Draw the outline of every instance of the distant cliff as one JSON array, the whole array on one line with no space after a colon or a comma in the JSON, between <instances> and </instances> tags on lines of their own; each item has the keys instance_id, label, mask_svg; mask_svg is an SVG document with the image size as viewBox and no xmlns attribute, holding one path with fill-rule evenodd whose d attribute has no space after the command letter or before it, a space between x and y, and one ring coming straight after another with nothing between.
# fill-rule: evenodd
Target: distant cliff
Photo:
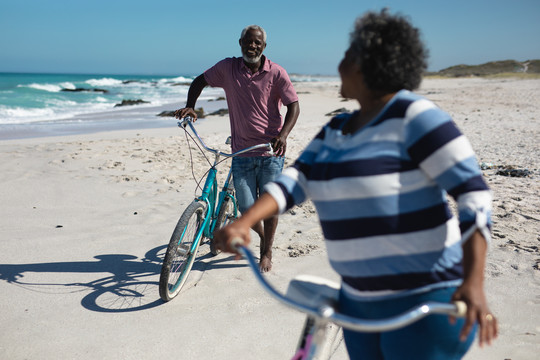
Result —
<instances>
[{"instance_id":1,"label":"distant cliff","mask_svg":"<svg viewBox=\"0 0 540 360\"><path fill-rule=\"evenodd\" d=\"M505 74L540 74L540 60L529 60L521 62L513 60L507 60L503 61L496 61L478 65L458 65L446 68L437 72L430 72L425 75L432 76L458 77L477 76L487 76Z\"/></svg>"}]
</instances>

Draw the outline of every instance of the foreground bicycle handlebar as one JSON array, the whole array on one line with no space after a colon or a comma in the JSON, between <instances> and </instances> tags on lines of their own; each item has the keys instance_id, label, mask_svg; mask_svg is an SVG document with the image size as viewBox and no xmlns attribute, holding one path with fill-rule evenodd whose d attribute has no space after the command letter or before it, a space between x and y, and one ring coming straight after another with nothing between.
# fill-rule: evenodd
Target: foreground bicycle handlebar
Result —
<instances>
[{"instance_id":1,"label":"foreground bicycle handlebar","mask_svg":"<svg viewBox=\"0 0 540 360\"><path fill-rule=\"evenodd\" d=\"M272 155L274 154L273 149L271 143L260 144L256 145L246 148L234 153L227 153L208 147L201 138L193 125L193 118L188 116L178 122L178 126L185 129L188 125L192 132L196 137L197 140L203 148L219 157L219 156L223 156L229 158L251 151L263 148L266 148L269 154Z\"/></svg>"},{"instance_id":2,"label":"foreground bicycle handlebar","mask_svg":"<svg viewBox=\"0 0 540 360\"><path fill-rule=\"evenodd\" d=\"M337 302L337 298L339 291L338 285L319 278L302 276L290 282L286 295L280 293L270 285L260 272L256 261L251 251L244 246L242 239L233 239L233 245L247 260L251 269L258 281L268 293L284 304L307 314L336 324L344 328L361 332L379 332L395 330L406 326L432 314L444 314L456 317L465 317L467 307L464 302L458 301L451 303L429 302L423 303L399 315L384 319L373 320L356 318L337 312L334 306Z\"/></svg>"}]
</instances>

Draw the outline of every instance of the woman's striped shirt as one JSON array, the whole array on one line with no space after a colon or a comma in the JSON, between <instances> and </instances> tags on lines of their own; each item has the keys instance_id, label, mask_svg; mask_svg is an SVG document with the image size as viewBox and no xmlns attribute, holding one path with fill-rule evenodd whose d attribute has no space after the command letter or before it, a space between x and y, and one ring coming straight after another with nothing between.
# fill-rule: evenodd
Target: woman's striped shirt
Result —
<instances>
[{"instance_id":1,"label":"woman's striped shirt","mask_svg":"<svg viewBox=\"0 0 540 360\"><path fill-rule=\"evenodd\" d=\"M285 170L275 182L265 188L277 200L281 213L310 198L316 206L324 236L331 265L342 277L343 287L351 294L363 299L379 299L442 287L459 285L462 280L462 239L468 239L475 229L479 229L489 242L490 236L491 193L483 179L470 143L457 128L449 115L425 98L403 89L396 94L375 119L355 133L344 135L341 130L353 114L342 114L332 119L306 148L293 166ZM446 197L447 193L457 200L459 221L451 214Z\"/></svg>"}]
</instances>

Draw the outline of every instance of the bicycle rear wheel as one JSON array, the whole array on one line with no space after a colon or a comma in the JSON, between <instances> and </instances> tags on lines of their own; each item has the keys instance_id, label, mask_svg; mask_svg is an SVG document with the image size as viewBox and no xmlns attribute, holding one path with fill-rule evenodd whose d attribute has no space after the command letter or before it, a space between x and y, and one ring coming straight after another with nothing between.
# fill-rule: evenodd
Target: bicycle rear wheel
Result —
<instances>
[{"instance_id":1,"label":"bicycle rear wheel","mask_svg":"<svg viewBox=\"0 0 540 360\"><path fill-rule=\"evenodd\" d=\"M179 293L187 278L192 266L202 239L197 237L199 233L204 220L206 206L203 202L194 201L186 209L180 218L171 237L163 263L160 276L159 291L161 299L166 302L171 300ZM197 244L193 247L194 241Z\"/></svg>"},{"instance_id":2,"label":"bicycle rear wheel","mask_svg":"<svg viewBox=\"0 0 540 360\"><path fill-rule=\"evenodd\" d=\"M218 230L235 220L236 216L235 215L234 190L230 184L226 195L219 210L218 215L214 229L214 233ZM210 250L213 255L217 255L221 252L215 247L215 244L213 237L210 242Z\"/></svg>"}]
</instances>

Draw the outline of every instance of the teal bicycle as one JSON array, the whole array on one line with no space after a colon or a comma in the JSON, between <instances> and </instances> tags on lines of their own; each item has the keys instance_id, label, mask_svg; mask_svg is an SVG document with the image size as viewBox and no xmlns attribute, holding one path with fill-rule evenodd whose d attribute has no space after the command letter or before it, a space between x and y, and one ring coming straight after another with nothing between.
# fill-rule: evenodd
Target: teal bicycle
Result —
<instances>
[{"instance_id":1,"label":"teal bicycle","mask_svg":"<svg viewBox=\"0 0 540 360\"><path fill-rule=\"evenodd\" d=\"M217 177L219 164L228 159L257 149L266 148L270 154L273 150L270 143L256 145L230 154L208 147L200 137L192 123L192 118L187 117L178 122L178 126L184 130L189 137L198 145L200 150L206 150L214 155L214 161L210 165L201 194L186 208L177 223L170 240L164 259L160 275L159 290L160 296L163 301L168 302L178 295L186 281L195 259L200 245L206 239L210 239L210 252L216 256L219 252L213 242L213 233L222 227L235 220L238 216L238 212L232 179L232 173L230 168L220 192ZM195 138L187 130L188 126Z\"/></svg>"}]
</instances>

